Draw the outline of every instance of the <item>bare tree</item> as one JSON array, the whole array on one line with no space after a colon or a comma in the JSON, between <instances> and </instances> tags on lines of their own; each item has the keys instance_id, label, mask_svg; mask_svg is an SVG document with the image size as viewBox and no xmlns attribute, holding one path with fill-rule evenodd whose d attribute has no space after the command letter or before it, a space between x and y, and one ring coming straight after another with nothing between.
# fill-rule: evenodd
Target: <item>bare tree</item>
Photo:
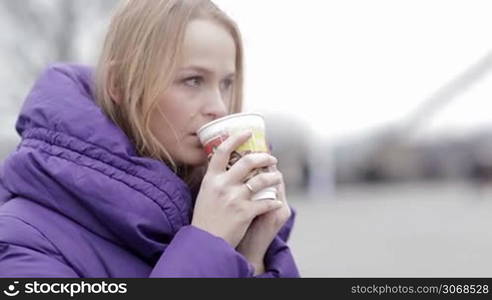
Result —
<instances>
[{"instance_id":1,"label":"bare tree","mask_svg":"<svg viewBox=\"0 0 492 300\"><path fill-rule=\"evenodd\" d=\"M13 74L16 82L24 86L32 81L47 64L58 61L77 61L79 57L78 44L79 36L88 32L87 28L95 25L86 21L108 17L110 9L115 6L117 0L52 0L48 1L38 0L19 0L17 1L4 1L0 2L4 9L4 26L15 31L16 37L14 42L0 45L3 56L8 58L16 74ZM94 52L98 47L94 45Z\"/></svg>"},{"instance_id":2,"label":"bare tree","mask_svg":"<svg viewBox=\"0 0 492 300\"><path fill-rule=\"evenodd\" d=\"M0 59L3 69L0 73L0 83L3 99L0 111L0 126L13 128L9 131L4 129L3 134L7 131L9 136L15 136L12 120L19 110L22 102L40 71L48 65L55 62L78 62L81 58L81 36L92 36L89 40L95 40L92 35L98 32L102 32L105 28L95 28L100 24L99 20L109 18L110 11L119 0L5 0L0 2L0 26L7 29L0 37ZM97 43L89 46L96 53L101 46Z\"/></svg>"}]
</instances>

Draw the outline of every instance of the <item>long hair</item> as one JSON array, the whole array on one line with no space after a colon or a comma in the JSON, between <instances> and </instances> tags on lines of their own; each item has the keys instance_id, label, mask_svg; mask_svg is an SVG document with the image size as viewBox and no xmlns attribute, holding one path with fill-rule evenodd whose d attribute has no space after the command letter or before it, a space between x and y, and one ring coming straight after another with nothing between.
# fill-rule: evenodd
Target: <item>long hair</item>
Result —
<instances>
[{"instance_id":1,"label":"long hair","mask_svg":"<svg viewBox=\"0 0 492 300\"><path fill-rule=\"evenodd\" d=\"M95 97L98 104L102 109L127 135L134 144L139 155L156 159L165 163L179 176L189 184L198 184L204 173L204 167L178 166L164 146L158 140L150 128L151 115L158 105L158 96L165 92L175 78L186 28L189 22L195 19L207 19L212 20L223 26L231 35L236 45L236 75L231 104L228 108L228 113L236 113L242 111L243 87L243 48L240 33L234 21L209 0L126 0L121 3L112 17L95 74ZM165 111L161 116L166 120Z\"/></svg>"}]
</instances>

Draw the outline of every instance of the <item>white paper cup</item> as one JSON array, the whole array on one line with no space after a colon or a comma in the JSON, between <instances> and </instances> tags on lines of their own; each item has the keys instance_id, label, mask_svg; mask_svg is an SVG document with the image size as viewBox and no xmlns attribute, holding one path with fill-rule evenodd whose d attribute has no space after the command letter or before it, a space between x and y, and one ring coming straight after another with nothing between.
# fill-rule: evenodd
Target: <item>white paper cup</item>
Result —
<instances>
[{"instance_id":1,"label":"white paper cup","mask_svg":"<svg viewBox=\"0 0 492 300\"><path fill-rule=\"evenodd\" d=\"M203 146L209 161L214 153L216 148L225 140L230 136L243 131L252 130L252 135L250 139L236 149L231 155L227 168L227 170L239 160L242 156L252 153L263 152L270 153L266 140L265 127L265 122L263 116L257 113L240 113L229 115L206 124L196 132ZM253 200L276 199L276 189L273 187L269 187L255 193L252 198ZM261 172L269 172L268 166L263 168L257 169L248 176L245 181L246 182L251 178Z\"/></svg>"}]
</instances>

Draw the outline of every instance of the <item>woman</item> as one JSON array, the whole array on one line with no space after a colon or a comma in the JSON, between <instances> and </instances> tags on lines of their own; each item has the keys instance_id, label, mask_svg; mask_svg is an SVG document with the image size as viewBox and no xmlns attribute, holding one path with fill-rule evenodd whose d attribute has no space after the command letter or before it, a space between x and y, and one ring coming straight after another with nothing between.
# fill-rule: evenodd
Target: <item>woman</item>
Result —
<instances>
[{"instance_id":1,"label":"woman","mask_svg":"<svg viewBox=\"0 0 492 300\"><path fill-rule=\"evenodd\" d=\"M0 177L0 267L0 276L13 277L298 277L298 271L286 242L293 224L293 216L287 203L281 174L276 168L277 159L267 154L251 154L241 159L229 171L225 170L230 153L249 138L249 132L232 136L221 145L209 163L196 135L197 129L205 123L241 110L243 72L241 39L235 24L208 0L134 0L124 2L113 17L96 73L87 68L73 65L54 65L43 74L26 100L16 126L22 140L17 150L4 161ZM252 192L274 185L278 188L277 201L251 201ZM275 171L255 176L245 184L244 179L253 169L267 166Z\"/></svg>"}]
</instances>

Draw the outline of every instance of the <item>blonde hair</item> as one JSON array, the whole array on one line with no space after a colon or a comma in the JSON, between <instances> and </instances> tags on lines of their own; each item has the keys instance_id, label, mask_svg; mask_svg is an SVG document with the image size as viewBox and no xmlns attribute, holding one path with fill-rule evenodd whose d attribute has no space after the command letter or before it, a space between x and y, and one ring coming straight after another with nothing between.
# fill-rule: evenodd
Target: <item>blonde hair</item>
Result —
<instances>
[{"instance_id":1,"label":"blonde hair","mask_svg":"<svg viewBox=\"0 0 492 300\"><path fill-rule=\"evenodd\" d=\"M97 68L95 79L95 99L102 109L127 135L134 144L139 155L149 157L163 161L176 173L182 177L191 176L190 167L186 166L181 170L164 146L158 140L150 128L151 113L157 106L158 96L166 90L174 80L187 24L194 19L204 18L219 22L231 35L236 45L236 75L231 105L228 109L230 113L240 112L242 108L243 82L243 52L241 36L235 22L209 0L128 0L121 3L112 18Z\"/></svg>"}]
</instances>

